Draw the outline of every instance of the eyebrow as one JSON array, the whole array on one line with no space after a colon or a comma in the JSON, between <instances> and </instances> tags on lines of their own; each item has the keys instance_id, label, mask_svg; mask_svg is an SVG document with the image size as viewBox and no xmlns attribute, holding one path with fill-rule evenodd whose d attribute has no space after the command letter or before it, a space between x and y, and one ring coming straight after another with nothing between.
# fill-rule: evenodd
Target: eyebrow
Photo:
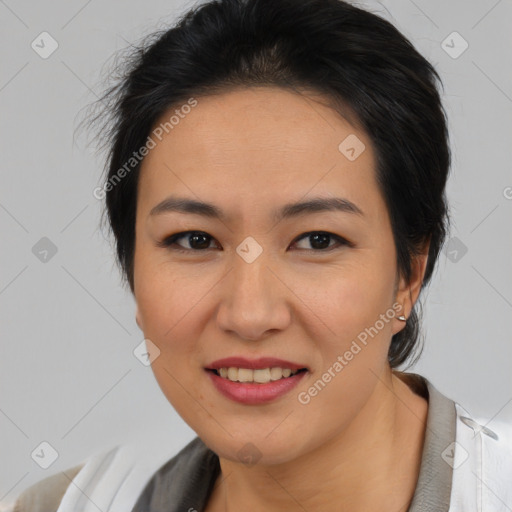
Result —
<instances>
[{"instance_id":1,"label":"eyebrow","mask_svg":"<svg viewBox=\"0 0 512 512\"><path fill-rule=\"evenodd\" d=\"M336 211L364 216L364 212L354 203L347 199L335 197L327 198L318 197L305 201L286 204L280 209L273 212L273 217L275 221L292 218L306 214L329 211ZM221 209L212 204L191 199L170 196L159 203L151 209L149 215L153 216L170 212L175 212L193 214L225 221L226 216Z\"/></svg>"}]
</instances>

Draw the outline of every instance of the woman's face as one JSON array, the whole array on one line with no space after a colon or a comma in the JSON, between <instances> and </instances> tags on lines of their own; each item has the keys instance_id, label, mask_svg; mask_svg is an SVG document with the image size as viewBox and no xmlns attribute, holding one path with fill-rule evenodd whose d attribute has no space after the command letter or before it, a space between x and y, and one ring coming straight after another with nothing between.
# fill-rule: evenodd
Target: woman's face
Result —
<instances>
[{"instance_id":1,"label":"woman's face","mask_svg":"<svg viewBox=\"0 0 512 512\"><path fill-rule=\"evenodd\" d=\"M291 461L339 435L366 404L387 367L387 352L392 335L403 327L395 301L403 296L395 297L396 257L389 216L376 182L375 155L368 137L326 106L312 98L276 88L260 87L236 90L216 97L197 98L197 106L180 109L171 130L168 126L142 163L138 192L134 284L138 323L149 343L153 372L167 399L202 440L221 457L239 461L248 457L269 464ZM265 361L256 365L262 372L230 371L231 378L266 380L272 367L308 368L294 376L266 383L233 383L209 370L215 361L231 357L248 359L278 358L290 364ZM170 197L212 204L218 217L207 207L191 212L157 206ZM339 208L311 207L283 209L290 204L337 198ZM172 235L189 231L202 233L183 235L165 247L162 243ZM236 361L219 366L249 368L250 364ZM164 123L176 112L174 108L160 119ZM279 370L271 370L271 378L281 377Z\"/></svg>"}]
</instances>

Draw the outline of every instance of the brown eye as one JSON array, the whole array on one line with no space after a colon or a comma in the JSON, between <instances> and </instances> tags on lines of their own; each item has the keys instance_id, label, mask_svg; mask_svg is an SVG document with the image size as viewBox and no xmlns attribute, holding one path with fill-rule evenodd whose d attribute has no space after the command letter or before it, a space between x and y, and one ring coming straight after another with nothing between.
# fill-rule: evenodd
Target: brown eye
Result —
<instances>
[{"instance_id":1,"label":"brown eye","mask_svg":"<svg viewBox=\"0 0 512 512\"><path fill-rule=\"evenodd\" d=\"M210 245L214 238L202 231L187 231L174 234L157 243L157 246L185 252L195 252L204 251L212 248ZM297 244L304 239L309 242L310 247L303 247L300 249L326 252L344 245L353 246L350 242L343 238L332 233L321 231L314 231L303 234L295 240L293 244ZM184 242L177 243L183 239Z\"/></svg>"},{"instance_id":2,"label":"brown eye","mask_svg":"<svg viewBox=\"0 0 512 512\"><path fill-rule=\"evenodd\" d=\"M210 248L210 244L213 239L211 236L204 232L200 231L187 231L185 232L177 233L169 237L158 243L158 246L170 248L175 245L179 247L175 250L192 251L198 251L205 250ZM182 239L185 240L185 246L177 242Z\"/></svg>"},{"instance_id":3,"label":"brown eye","mask_svg":"<svg viewBox=\"0 0 512 512\"><path fill-rule=\"evenodd\" d=\"M315 232L310 232L302 234L294 243L296 244L300 241L304 239L308 240L311 248L305 247L304 250L315 250L320 251L331 250L337 246L344 245L350 245L348 241L339 236L328 232L319 231ZM336 242L331 245L332 241Z\"/></svg>"}]
</instances>

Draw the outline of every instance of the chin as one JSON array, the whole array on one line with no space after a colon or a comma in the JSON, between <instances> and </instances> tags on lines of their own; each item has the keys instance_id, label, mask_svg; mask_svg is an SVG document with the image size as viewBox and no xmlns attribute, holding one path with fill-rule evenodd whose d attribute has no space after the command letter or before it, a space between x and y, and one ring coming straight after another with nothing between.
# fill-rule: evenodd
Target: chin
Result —
<instances>
[{"instance_id":1,"label":"chin","mask_svg":"<svg viewBox=\"0 0 512 512\"><path fill-rule=\"evenodd\" d=\"M206 435L198 434L205 444L220 457L238 463L243 463L251 466L255 464L269 466L290 462L300 455L300 448L297 443L299 440L289 433L283 432L279 436L275 431L271 434L257 432L259 433L244 433L234 434L232 438L227 433L222 439ZM303 440L303 433L301 433L301 440Z\"/></svg>"}]
</instances>

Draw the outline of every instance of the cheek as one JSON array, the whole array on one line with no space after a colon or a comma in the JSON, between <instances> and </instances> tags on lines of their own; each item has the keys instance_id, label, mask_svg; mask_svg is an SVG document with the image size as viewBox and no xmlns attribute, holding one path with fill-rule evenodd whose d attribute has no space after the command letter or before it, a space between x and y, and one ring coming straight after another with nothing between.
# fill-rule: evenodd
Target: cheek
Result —
<instances>
[{"instance_id":1,"label":"cheek","mask_svg":"<svg viewBox=\"0 0 512 512\"><path fill-rule=\"evenodd\" d=\"M153 371L162 389L171 402L178 400L183 391L180 383L192 391L202 371L201 362L205 361L204 351L206 346L201 342L205 337L203 332L212 314L210 298L220 277L214 272L205 272L186 264L174 265L167 261L156 261L150 256L145 259L140 257L136 267L136 301L145 337L152 341L160 351L158 357L152 364Z\"/></svg>"},{"instance_id":2,"label":"cheek","mask_svg":"<svg viewBox=\"0 0 512 512\"><path fill-rule=\"evenodd\" d=\"M332 273L331 279L317 280L312 287L311 280L306 287L305 279L301 296L310 298L311 313L307 316L316 318L315 323L319 326L316 336L312 336L319 356L319 363L314 376L298 391L304 393L303 398L312 400L305 408L310 413L308 421L313 421L315 429L331 434L346 426L364 405L373 391L386 364L394 311L391 307L393 276L384 272L385 265L353 265Z\"/></svg>"},{"instance_id":3,"label":"cheek","mask_svg":"<svg viewBox=\"0 0 512 512\"><path fill-rule=\"evenodd\" d=\"M375 257L373 251L361 251L356 258L344 261L343 264L321 269L316 275L310 272L295 279L294 290L313 314L307 315L315 319L319 326L318 336L330 347L334 350L342 349L364 329L374 325L381 315L391 308L394 278L393 269L381 258ZM391 321L383 325L379 322L379 328L385 338L391 331Z\"/></svg>"},{"instance_id":4,"label":"cheek","mask_svg":"<svg viewBox=\"0 0 512 512\"><path fill-rule=\"evenodd\" d=\"M191 322L195 305L200 301L201 294L197 287L187 285L192 283L178 279L166 280L161 276L157 279L148 279L137 296L137 306L143 323L145 336L151 339L163 351L185 350L190 345L178 342L184 337L193 338L194 322Z\"/></svg>"},{"instance_id":5,"label":"cheek","mask_svg":"<svg viewBox=\"0 0 512 512\"><path fill-rule=\"evenodd\" d=\"M195 325L190 322L192 305L199 300L197 288L184 281L183 272L177 272L164 258L163 252L152 249L149 242L145 243L144 232L136 240L136 247L134 257L134 295L144 337L157 347L157 355L151 364L151 369L162 392L179 414L193 408L190 402L190 394L197 395L194 389L194 379L190 379L194 349L194 344L189 341L197 339L193 330Z\"/></svg>"},{"instance_id":6,"label":"cheek","mask_svg":"<svg viewBox=\"0 0 512 512\"><path fill-rule=\"evenodd\" d=\"M196 341L200 339L200 324L198 320L199 304L204 292L193 279L175 276L180 274L166 270L164 266L145 266L141 264L138 269L138 284L136 297L137 305L144 329L144 336L158 347L159 353L152 363L151 367L157 382L163 393L182 418L194 425L199 419L204 422L198 402L202 400L201 392L197 385L201 370L199 362L201 350Z\"/></svg>"},{"instance_id":7,"label":"cheek","mask_svg":"<svg viewBox=\"0 0 512 512\"><path fill-rule=\"evenodd\" d=\"M172 265L161 249L156 250L151 248L148 243L141 242L135 252L134 272L135 288L135 297L140 315L143 321L144 330L156 334L159 340L164 339L166 332L184 316L198 294L198 283L190 275L189 269Z\"/></svg>"}]
</instances>

